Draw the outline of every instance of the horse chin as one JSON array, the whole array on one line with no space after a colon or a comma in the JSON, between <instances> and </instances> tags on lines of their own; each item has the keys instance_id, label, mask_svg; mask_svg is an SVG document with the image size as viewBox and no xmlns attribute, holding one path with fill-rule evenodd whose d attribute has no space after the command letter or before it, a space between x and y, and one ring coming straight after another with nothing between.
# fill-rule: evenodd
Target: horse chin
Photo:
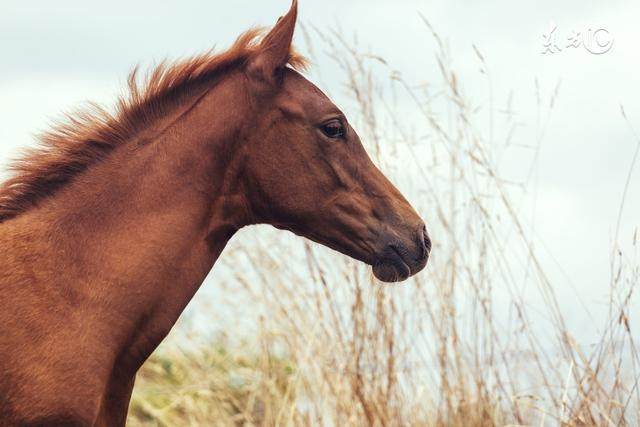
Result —
<instances>
[{"instance_id":1,"label":"horse chin","mask_svg":"<svg viewBox=\"0 0 640 427\"><path fill-rule=\"evenodd\" d=\"M382 262L374 264L372 268L374 276L379 280L386 283L394 283L403 281L410 277L411 273L410 268L402 261L398 260L397 262Z\"/></svg>"}]
</instances>

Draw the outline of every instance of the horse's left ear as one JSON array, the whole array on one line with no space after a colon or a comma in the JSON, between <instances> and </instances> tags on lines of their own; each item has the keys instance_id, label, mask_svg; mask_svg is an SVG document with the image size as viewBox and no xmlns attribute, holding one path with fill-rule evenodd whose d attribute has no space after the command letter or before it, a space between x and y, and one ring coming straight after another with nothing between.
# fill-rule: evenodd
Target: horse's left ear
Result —
<instances>
[{"instance_id":1,"label":"horse's left ear","mask_svg":"<svg viewBox=\"0 0 640 427\"><path fill-rule=\"evenodd\" d=\"M297 18L297 0L293 0L292 5L288 13L284 16L280 18L274 28L266 35L249 61L247 71L251 77L272 85L277 81L277 76L286 66L290 58L292 41Z\"/></svg>"}]
</instances>

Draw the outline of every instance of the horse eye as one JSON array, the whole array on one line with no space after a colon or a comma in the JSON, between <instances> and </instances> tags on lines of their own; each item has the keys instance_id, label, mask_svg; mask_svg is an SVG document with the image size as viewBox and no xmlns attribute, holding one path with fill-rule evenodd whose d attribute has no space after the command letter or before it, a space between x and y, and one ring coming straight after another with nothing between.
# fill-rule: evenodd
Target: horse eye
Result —
<instances>
[{"instance_id":1,"label":"horse eye","mask_svg":"<svg viewBox=\"0 0 640 427\"><path fill-rule=\"evenodd\" d=\"M345 128L340 120L334 119L322 125L321 128L324 134L328 137L334 139L341 138L345 136Z\"/></svg>"}]
</instances>

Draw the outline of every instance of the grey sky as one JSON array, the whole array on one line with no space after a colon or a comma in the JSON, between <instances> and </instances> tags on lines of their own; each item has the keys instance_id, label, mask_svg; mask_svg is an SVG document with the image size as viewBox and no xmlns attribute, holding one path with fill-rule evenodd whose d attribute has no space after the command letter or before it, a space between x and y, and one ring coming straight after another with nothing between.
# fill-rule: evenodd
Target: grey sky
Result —
<instances>
[{"instance_id":1,"label":"grey sky","mask_svg":"<svg viewBox=\"0 0 640 427\"><path fill-rule=\"evenodd\" d=\"M514 108L523 124L522 143L533 143L535 118L535 77L547 99L558 81L562 80L560 93L539 157L538 209L535 222L539 235L578 287L587 284L594 299L604 294L608 270L608 256L622 189L634 147L634 140L619 111L623 103L630 121L640 133L640 56L638 52L640 3L628 1L546 1L526 3L500 0L491 2L406 0L402 1L380 0L300 0L301 22L323 29L339 25L348 37L356 33L361 45L384 58L413 83L427 82L437 74L433 57L435 46L417 13L425 15L449 44L466 95L477 105L487 105L489 93L478 72L479 64L471 45L477 45L485 57L493 78L493 98L497 108L505 104L511 90L514 95ZM254 25L271 25L289 6L288 0L182 1L30 1L4 0L0 6L0 49L2 56L0 71L0 162L3 166L18 148L32 143L32 134L45 128L50 120L88 100L109 103L120 90L128 72L135 63L147 65L164 58L181 57L210 48L227 46L240 32ZM605 27L615 39L612 51L597 56L580 49L564 49L572 30L582 31ZM640 170L633 175L623 220L622 237L629 242L640 217ZM552 20L558 25L558 43L564 51L553 55L541 55L543 35ZM349 101L342 98L329 65L318 62L316 66L339 103ZM523 167L516 159L505 170L517 171Z\"/></svg>"}]
</instances>

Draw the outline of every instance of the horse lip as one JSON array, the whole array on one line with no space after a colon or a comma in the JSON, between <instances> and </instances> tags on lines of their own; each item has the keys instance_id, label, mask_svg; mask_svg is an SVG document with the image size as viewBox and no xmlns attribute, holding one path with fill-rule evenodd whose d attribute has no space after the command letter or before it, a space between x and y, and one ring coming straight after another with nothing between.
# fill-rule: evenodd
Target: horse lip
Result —
<instances>
[{"instance_id":1,"label":"horse lip","mask_svg":"<svg viewBox=\"0 0 640 427\"><path fill-rule=\"evenodd\" d=\"M391 244L393 245L389 245L389 246L391 249L397 256L401 261L403 263L406 265L406 264L402 255L395 244Z\"/></svg>"},{"instance_id":2,"label":"horse lip","mask_svg":"<svg viewBox=\"0 0 640 427\"><path fill-rule=\"evenodd\" d=\"M387 282L394 282L403 281L410 277L413 273L412 268L405 261L399 249L395 245L391 244L386 247L382 256L377 257L376 261L371 264L374 269L374 273L378 279ZM382 267L391 267L394 273L393 277L379 277L375 271Z\"/></svg>"},{"instance_id":3,"label":"horse lip","mask_svg":"<svg viewBox=\"0 0 640 427\"><path fill-rule=\"evenodd\" d=\"M416 274L425 268L431 253L431 245L429 241L429 244L426 244L421 255L417 258L413 258L407 251L403 251L404 246L398 246L395 244L390 244L389 246L395 255L394 259L395 258L401 262L409 271L409 276Z\"/></svg>"},{"instance_id":4,"label":"horse lip","mask_svg":"<svg viewBox=\"0 0 640 427\"><path fill-rule=\"evenodd\" d=\"M409 272L407 277L411 276L413 273L411 266L406 262L402 254L395 245L391 245L391 249L392 249L396 256L392 263L396 266L398 266L398 264Z\"/></svg>"}]
</instances>

